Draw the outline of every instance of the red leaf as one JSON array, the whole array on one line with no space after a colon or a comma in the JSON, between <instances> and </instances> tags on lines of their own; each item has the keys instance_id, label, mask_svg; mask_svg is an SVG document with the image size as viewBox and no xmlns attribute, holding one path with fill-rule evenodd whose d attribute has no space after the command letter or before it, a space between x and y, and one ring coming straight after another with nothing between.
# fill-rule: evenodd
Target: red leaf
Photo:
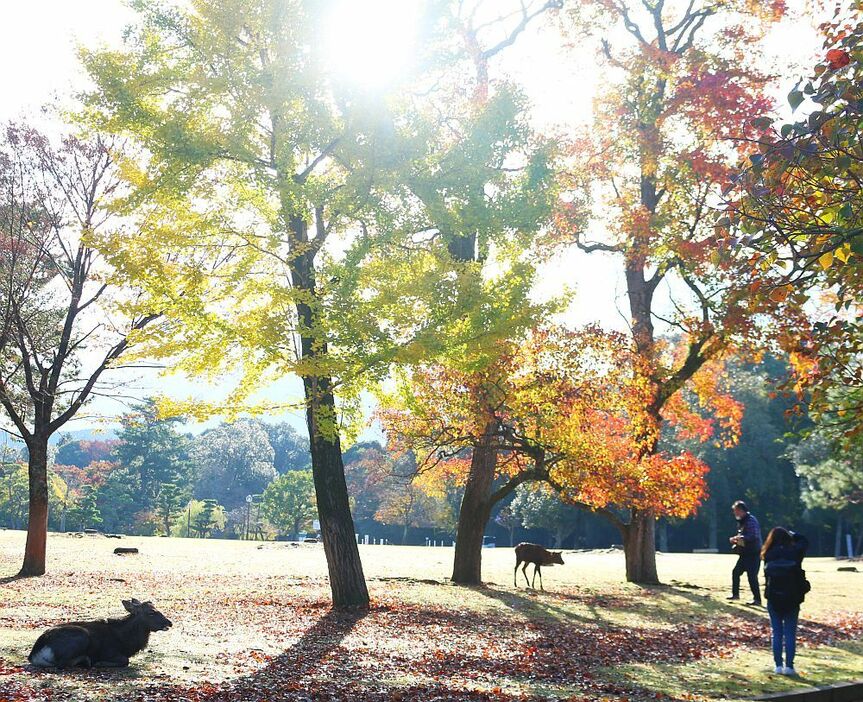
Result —
<instances>
[{"instance_id":1,"label":"red leaf","mask_svg":"<svg viewBox=\"0 0 863 702\"><path fill-rule=\"evenodd\" d=\"M829 67L835 70L848 65L851 60L850 56L847 51L840 49L833 49L827 52L826 57Z\"/></svg>"}]
</instances>

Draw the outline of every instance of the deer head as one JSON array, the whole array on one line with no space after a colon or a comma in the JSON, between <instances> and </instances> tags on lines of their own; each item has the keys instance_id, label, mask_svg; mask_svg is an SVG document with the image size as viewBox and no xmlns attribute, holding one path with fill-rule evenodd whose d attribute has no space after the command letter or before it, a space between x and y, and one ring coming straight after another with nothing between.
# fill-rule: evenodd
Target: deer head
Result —
<instances>
[{"instance_id":1,"label":"deer head","mask_svg":"<svg viewBox=\"0 0 863 702\"><path fill-rule=\"evenodd\" d=\"M148 630L152 632L159 631L164 631L168 629L172 626L172 622L155 608L151 601L141 602L134 598L130 600L122 600L122 603L127 612L143 623Z\"/></svg>"}]
</instances>

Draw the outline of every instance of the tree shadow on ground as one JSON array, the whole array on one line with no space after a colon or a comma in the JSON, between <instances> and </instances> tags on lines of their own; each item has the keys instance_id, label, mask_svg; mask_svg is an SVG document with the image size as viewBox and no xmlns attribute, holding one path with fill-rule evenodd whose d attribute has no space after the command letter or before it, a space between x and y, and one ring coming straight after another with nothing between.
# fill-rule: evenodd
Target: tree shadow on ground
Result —
<instances>
[{"instance_id":1,"label":"tree shadow on ground","mask_svg":"<svg viewBox=\"0 0 863 702\"><path fill-rule=\"evenodd\" d=\"M654 586L628 597L612 597L525 593L483 587L474 589L477 593L502 603L513 613L511 626L520 626L529 642L522 657L527 663L524 673L549 682L571 680L587 691L613 694L620 691L606 671L625 664L682 664L731 654L741 646L754 650L766 650L770 644L769 623L764 609L749 609L681 587ZM828 645L860 635L863 630L863 617L851 617L846 625L801 620L798 640L805 645ZM641 624L629 626L624 618L613 616L615 609L637 611ZM561 601L583 605L589 614L565 608ZM636 687L630 689L633 694L651 694ZM681 599L691 601L691 606L681 603Z\"/></svg>"},{"instance_id":2,"label":"tree shadow on ground","mask_svg":"<svg viewBox=\"0 0 863 702\"><path fill-rule=\"evenodd\" d=\"M160 701L219 702L272 699L288 702L363 700L374 702L402 700L435 700L508 702L562 697L656 699L656 692L639 687L639 681L613 674L616 667L627 664L679 664L719 655L740 646L767 648L768 635L762 612L752 612L721 602L717 611L729 610L739 617L700 617L706 611L704 598L689 591L664 588L633 590L631 596L571 593L530 593L508 589L472 588L473 592L493 600L497 606L476 610L435 604L379 603L367 611L329 611L325 601L281 598L264 606L256 599L248 602L246 628L260 630L266 621L291 633L294 642L272 657L252 648L236 666L242 676L220 683L168 684L143 676L123 698L129 702ZM611 616L608 612L668 598L677 609L689 609L676 595L695 596L693 610L700 618L663 626L660 618L627 626L625 618ZM661 618L668 609L654 609L650 616ZM198 623L203 626L210 621L207 614ZM567 603L577 605L575 618Z\"/></svg>"},{"instance_id":3,"label":"tree shadow on ground","mask_svg":"<svg viewBox=\"0 0 863 702\"><path fill-rule=\"evenodd\" d=\"M547 699L543 697L512 695L498 689L491 692L450 687L442 680L418 680L415 684L405 685L403 680L392 680L392 670L386 668L394 659L402 678L412 678L417 671L408 667L409 658L393 657L375 650L375 642L370 640L371 648L364 653L345 648L342 643L366 617L383 618L396 615L402 620L416 624L420 629L427 627L439 628L442 622L453 623L457 618L451 613L424 608L418 610L380 607L370 611L330 611L305 631L299 640L277 656L270 658L260 670L220 685L203 685L192 688L159 688L145 689L137 700L150 700L148 696L158 691L158 699L167 702L190 700L197 702L232 702L239 699L271 699L289 702L362 700L368 702L392 702L396 700L434 700L514 702Z\"/></svg>"}]
</instances>

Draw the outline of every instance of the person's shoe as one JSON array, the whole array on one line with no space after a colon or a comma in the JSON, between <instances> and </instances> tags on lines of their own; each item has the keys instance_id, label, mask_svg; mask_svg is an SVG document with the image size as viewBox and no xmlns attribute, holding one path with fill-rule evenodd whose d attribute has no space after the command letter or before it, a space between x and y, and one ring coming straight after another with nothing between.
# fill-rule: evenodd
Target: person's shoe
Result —
<instances>
[{"instance_id":1,"label":"person's shoe","mask_svg":"<svg viewBox=\"0 0 863 702\"><path fill-rule=\"evenodd\" d=\"M725 598L727 601L736 601L740 599L739 596L733 595L732 595Z\"/></svg>"},{"instance_id":2,"label":"person's shoe","mask_svg":"<svg viewBox=\"0 0 863 702\"><path fill-rule=\"evenodd\" d=\"M763 602L759 601L753 600L746 603L747 606L756 607L761 607Z\"/></svg>"},{"instance_id":3,"label":"person's shoe","mask_svg":"<svg viewBox=\"0 0 863 702\"><path fill-rule=\"evenodd\" d=\"M785 673L785 667L780 665L779 665L777 666L776 666L774 671L776 675L777 674L784 675Z\"/></svg>"},{"instance_id":4,"label":"person's shoe","mask_svg":"<svg viewBox=\"0 0 863 702\"><path fill-rule=\"evenodd\" d=\"M797 676L797 674L796 670L792 667L787 666L783 668L783 670L782 674L783 674L787 676Z\"/></svg>"}]
</instances>

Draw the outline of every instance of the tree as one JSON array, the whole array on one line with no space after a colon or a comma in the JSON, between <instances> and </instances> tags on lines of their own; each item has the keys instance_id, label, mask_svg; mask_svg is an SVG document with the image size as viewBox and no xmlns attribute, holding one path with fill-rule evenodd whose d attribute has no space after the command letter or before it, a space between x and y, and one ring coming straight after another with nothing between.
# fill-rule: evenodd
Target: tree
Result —
<instances>
[{"instance_id":1,"label":"tree","mask_svg":"<svg viewBox=\"0 0 863 702\"><path fill-rule=\"evenodd\" d=\"M704 496L706 465L688 450L659 450L646 455L642 444L655 438L648 432L633 432L633 426L650 427L650 417L645 415L645 401L651 389L635 370L635 352L624 335L606 332L595 327L574 331L553 327L534 331L516 343L494 365L472 375L438 367L413 372L386 401L380 417L396 451L410 450L416 455L419 471L433 477L455 476L462 481L470 481L475 461L470 455L480 441L494 451L493 476L481 494L485 518L498 503L527 481L543 481L555 488L564 501L602 515L624 534L627 528L625 508L682 518L694 513ZM692 395L666 404L663 417L679 436L732 440L739 430L740 405L725 394L721 367L714 363L705 365L694 378ZM711 407L713 415L703 416L703 407Z\"/></svg>"},{"instance_id":2,"label":"tree","mask_svg":"<svg viewBox=\"0 0 863 702\"><path fill-rule=\"evenodd\" d=\"M352 512L358 521L373 520L380 505L385 483L390 474L391 459L385 449L377 442L360 442L350 447L345 453L345 467L347 483L350 495Z\"/></svg>"},{"instance_id":3,"label":"tree","mask_svg":"<svg viewBox=\"0 0 863 702\"><path fill-rule=\"evenodd\" d=\"M60 521L60 531L66 531L66 521L68 510L72 505L80 499L85 489L94 488L100 488L105 482L110 474L117 466L113 463L102 460L97 460L89 463L84 466L55 464L54 471L62 480L64 484L64 490L61 502ZM57 455L64 455L61 449ZM101 450L95 455L102 455ZM69 457L68 453L64 456Z\"/></svg>"},{"instance_id":4,"label":"tree","mask_svg":"<svg viewBox=\"0 0 863 702\"><path fill-rule=\"evenodd\" d=\"M191 520L192 530L201 538L207 538L213 529L222 529L225 525L225 510L216 500L210 499L205 499L200 501L194 500L187 505L188 516Z\"/></svg>"},{"instance_id":5,"label":"tree","mask_svg":"<svg viewBox=\"0 0 863 702\"><path fill-rule=\"evenodd\" d=\"M83 469L95 462L110 461L116 441L100 441L74 440L67 435L60 438L58 449L54 461L56 465L73 466Z\"/></svg>"},{"instance_id":6,"label":"tree","mask_svg":"<svg viewBox=\"0 0 863 702\"><path fill-rule=\"evenodd\" d=\"M520 521L510 504L505 506L500 509L495 517L495 522L509 531L509 545L510 547L514 546L514 533L516 528L520 525Z\"/></svg>"},{"instance_id":7,"label":"tree","mask_svg":"<svg viewBox=\"0 0 863 702\"><path fill-rule=\"evenodd\" d=\"M472 181L460 180L464 200L456 210L458 217L437 221L438 227L446 237L448 252L459 265L459 274L470 280L477 291L483 291L483 265L493 244L499 243L501 250L529 250L535 236L545 222L554 192L551 186L552 160L549 145L520 149L524 176L508 198L514 207L497 212L479 205L489 191L490 174L481 172ZM495 56L514 43L529 24L547 11L562 6L557 0L541 2L520 2L517 10L487 19L488 8L482 3L458 3L447 18L447 26L462 39L468 66L462 79L472 95L464 120L486 124L488 113L494 114L514 99L505 85L491 85L490 64ZM452 579L457 584L475 585L480 583L483 534L493 506L499 498L492 489L499 449L492 419L493 407L485 407L484 415L488 423L471 443L470 462L466 479L462 482ZM514 274L507 280L499 280L484 291L491 299L475 307L482 312L481 318L465 317L476 324L477 335L497 330L491 338L499 343L511 339L546 312L530 302L527 293L534 268L524 265L525 256L520 258L521 264L512 266ZM493 366L497 354L494 345L486 358L474 348L460 359L451 354L446 359L456 374L482 365ZM451 197L448 189L420 183L412 191L434 211L439 211L443 202ZM453 143L451 154L461 154L471 141ZM504 232L515 230L519 236L501 240L495 226ZM490 377L486 380L493 386L497 379ZM498 161L503 166L506 156Z\"/></svg>"},{"instance_id":8,"label":"tree","mask_svg":"<svg viewBox=\"0 0 863 702\"><path fill-rule=\"evenodd\" d=\"M296 539L301 528L311 522L317 514L316 509L313 477L310 470L291 470L277 477L267 486L262 495L261 510L265 518L282 533L289 533Z\"/></svg>"},{"instance_id":9,"label":"tree","mask_svg":"<svg viewBox=\"0 0 863 702\"><path fill-rule=\"evenodd\" d=\"M839 556L843 549L841 537L843 526L855 526L859 529L855 552L859 554L863 548L863 473L859 459L859 439L848 440L845 425L838 425L822 417L801 440L787 452L801 481L801 495L803 504L808 508L830 510L836 517L836 535L835 556Z\"/></svg>"},{"instance_id":10,"label":"tree","mask_svg":"<svg viewBox=\"0 0 863 702\"><path fill-rule=\"evenodd\" d=\"M0 402L11 424L11 430L25 442L28 453L29 510L27 538L21 576L44 574L49 506L48 465L48 441L103 387L107 372L159 315L146 309L146 299L131 288L124 291L123 300L111 298L116 289L110 269L91 245L90 236L120 228L110 209L121 189L116 160L119 142L98 137L87 140L66 136L57 146L31 128L9 125L0 146L0 228L5 239L0 247L0 275L3 291L0 313Z\"/></svg>"},{"instance_id":11,"label":"tree","mask_svg":"<svg viewBox=\"0 0 863 702\"><path fill-rule=\"evenodd\" d=\"M544 199L546 179L545 158L517 158L532 150L520 96L506 86L479 107L463 94L460 76L448 69L466 58L466 49L453 54L451 28L434 15L424 27L415 74L371 97L328 75L324 42L307 40L321 35L330 2L259 2L197 2L194 13L153 2L137 2L140 22L129 34L125 50L87 53L83 58L97 87L88 104L87 117L100 128L132 139L149 153L146 169L128 171L150 226L140 238L107 238L100 245L139 284L161 297L165 313L179 322L170 341L154 339L151 353L193 373L239 370L243 381L217 409L231 415L271 378L293 373L301 377L318 507L334 605L365 606L368 601L345 482L341 445L344 419L358 414L360 387L381 380L391 364L491 335L487 325L466 324L482 309L474 299L480 276L466 274L475 249L484 258L494 237L506 238L523 224L538 228L536 201ZM172 251L171 261L155 260L152 249Z\"/></svg>"},{"instance_id":12,"label":"tree","mask_svg":"<svg viewBox=\"0 0 863 702\"><path fill-rule=\"evenodd\" d=\"M171 532L171 525L177 516L183 512L184 502L184 494L182 488L174 483L163 483L160 487L155 505L155 511L161 522L164 536L170 536Z\"/></svg>"},{"instance_id":13,"label":"tree","mask_svg":"<svg viewBox=\"0 0 863 702\"><path fill-rule=\"evenodd\" d=\"M261 493L277 477L273 463L274 453L262 424L246 419L242 419L232 424L222 424L199 435L193 442L192 454L197 467L197 478L194 488L196 498L212 497L229 510L244 505L246 496Z\"/></svg>"},{"instance_id":14,"label":"tree","mask_svg":"<svg viewBox=\"0 0 863 702\"><path fill-rule=\"evenodd\" d=\"M463 489L457 529L453 581L464 585L481 583L481 552L484 532L493 507L525 480L542 480L548 477L543 445L538 441L532 417L511 410L520 393L541 380L519 368L518 344L507 345L494 364L485 360L477 371L461 371L451 366L435 365L415 368L403 375L395 393L382 397L382 409L379 416L396 455L408 453L416 456L416 475L443 484L455 480ZM521 348L531 346L531 340L523 340Z\"/></svg>"},{"instance_id":15,"label":"tree","mask_svg":"<svg viewBox=\"0 0 863 702\"><path fill-rule=\"evenodd\" d=\"M726 211L718 224L726 230L726 242L748 252L750 265L747 272L761 295L776 300L790 299L811 309L814 324L783 326L780 338L795 370L794 387L816 421L824 413L831 423L843 425L850 440L863 428L863 375L859 352L863 329L858 309L863 289L859 260L863 253L863 211L859 186L863 157L856 105L861 96L863 22L856 2L847 13L838 4L834 18L821 26L825 35L824 54L807 79L800 80L787 95L792 110L805 106L796 119L780 125L749 141L750 154L726 187ZM769 127L774 120L768 115L761 118Z\"/></svg>"},{"instance_id":16,"label":"tree","mask_svg":"<svg viewBox=\"0 0 863 702\"><path fill-rule=\"evenodd\" d=\"M311 466L311 459L309 451L309 441L303 437L287 422L272 423L264 423L263 427L268 436L270 444L274 452L274 465L277 472L281 474L294 470L308 470Z\"/></svg>"},{"instance_id":17,"label":"tree","mask_svg":"<svg viewBox=\"0 0 863 702\"><path fill-rule=\"evenodd\" d=\"M177 537L194 538L195 534L201 535L196 528L205 522L209 524L208 532L214 530L224 531L227 523L227 513L222 506L209 501L212 508L210 516L202 520L201 516L208 508L205 500L198 500L192 499L186 504L184 509L176 515L171 526L171 536Z\"/></svg>"},{"instance_id":18,"label":"tree","mask_svg":"<svg viewBox=\"0 0 863 702\"><path fill-rule=\"evenodd\" d=\"M0 514L8 528L19 529L23 527L26 514L27 493L28 487L26 466L19 463L5 462L0 467Z\"/></svg>"},{"instance_id":19,"label":"tree","mask_svg":"<svg viewBox=\"0 0 863 702\"><path fill-rule=\"evenodd\" d=\"M98 491L97 502L105 529L112 532L123 533L135 533L139 520L138 516L149 511L149 507L142 507L140 500L141 492L137 474L131 469L127 467L117 467L110 472Z\"/></svg>"},{"instance_id":20,"label":"tree","mask_svg":"<svg viewBox=\"0 0 863 702\"><path fill-rule=\"evenodd\" d=\"M449 506L437 490L429 490L422 480L414 480L391 474L386 483L379 507L375 514L375 519L385 524L393 524L402 527L401 545L406 545L410 527L433 527L452 521Z\"/></svg>"},{"instance_id":21,"label":"tree","mask_svg":"<svg viewBox=\"0 0 863 702\"><path fill-rule=\"evenodd\" d=\"M664 410L710 360L719 358L734 344L754 343L759 337L758 314L774 311L775 303L750 295L749 279L739 274L743 257L737 249L729 249L714 229L710 205L736 166L735 144L765 126L754 121L770 106L765 93L766 77L756 68L763 25L781 17L783 4L734 1L677 3L606 0L591 4L572 4L564 25L599 37L609 76L595 105L595 119L588 134L574 137L573 165L563 177L571 196L561 202L556 229L563 242L573 241L583 253L616 256L624 276L635 374L640 377L645 396L641 416L631 429L641 455L636 463L646 471L641 479L652 483L667 471L657 458ZM632 499L619 492L626 515L613 518L623 535L628 581L658 583L655 554L655 501ZM658 319L685 342L683 353L669 357L654 324ZM596 196L598 207L585 206L586 192Z\"/></svg>"},{"instance_id":22,"label":"tree","mask_svg":"<svg viewBox=\"0 0 863 702\"><path fill-rule=\"evenodd\" d=\"M83 486L81 493L76 503L69 511L68 517L71 522L78 525L81 530L89 528L96 528L103 521L97 505L95 485L88 484Z\"/></svg>"},{"instance_id":23,"label":"tree","mask_svg":"<svg viewBox=\"0 0 863 702\"><path fill-rule=\"evenodd\" d=\"M710 440L703 442L685 441L681 444L711 467L707 477L708 498L698 514L707 524L707 542L701 545L720 549L719 531L725 519L731 528L730 504L737 499L744 499L756 512L763 524L793 524L801 519L800 492L793 465L786 454L797 440L792 433L804 430L808 424L806 418L797 416L791 411L795 403L794 398L776 390L789 374L788 363L766 356L760 363L731 359L728 364L728 392L744 410L740 426L739 439L730 447L727 442ZM665 435L663 441L670 441Z\"/></svg>"},{"instance_id":24,"label":"tree","mask_svg":"<svg viewBox=\"0 0 863 702\"><path fill-rule=\"evenodd\" d=\"M176 417L168 418L159 417L155 400L149 399L136 405L120 418L121 426L114 452L114 458L122 466L135 475L137 510L148 510L154 507L163 485L170 484L184 490L190 486L192 466L191 455L192 443L188 436L178 433L177 426L182 420Z\"/></svg>"}]
</instances>

